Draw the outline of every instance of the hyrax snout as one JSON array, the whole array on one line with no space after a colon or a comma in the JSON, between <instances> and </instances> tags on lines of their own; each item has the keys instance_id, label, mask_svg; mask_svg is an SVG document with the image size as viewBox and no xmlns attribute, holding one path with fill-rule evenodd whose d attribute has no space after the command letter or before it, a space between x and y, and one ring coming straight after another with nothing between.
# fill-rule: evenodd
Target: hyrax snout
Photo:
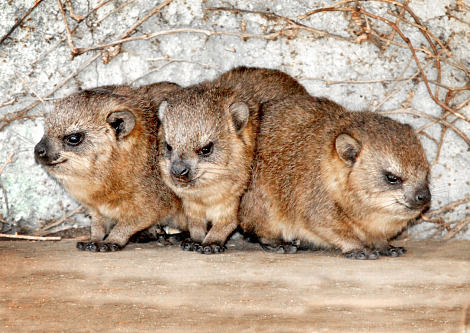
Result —
<instances>
[{"instance_id":1,"label":"hyrax snout","mask_svg":"<svg viewBox=\"0 0 470 333\"><path fill-rule=\"evenodd\" d=\"M255 232L265 249L286 253L296 252L297 241L316 247L339 248L346 256L361 259L374 259L381 255L398 256L404 253L404 249L390 246L388 241L406 227L407 223L429 207L431 196L429 188L429 166L422 146L411 127L375 113L367 112L348 112L335 103L324 99L302 99L296 98L265 106L257 143L257 150L251 184L242 199L240 211L241 226L247 232Z\"/></svg>"},{"instance_id":2,"label":"hyrax snout","mask_svg":"<svg viewBox=\"0 0 470 333\"><path fill-rule=\"evenodd\" d=\"M134 89L126 86L108 86L78 92L56 102L52 111L46 115L44 136L34 149L35 159L54 177L62 184L71 195L89 209L92 218L91 241L77 244L79 249L94 251L113 251L123 248L133 234L156 223L172 223L184 229L185 222L180 201L162 181L154 152L158 149L157 126L157 107L161 100L179 86L169 83L157 83L152 85Z\"/></svg>"}]
</instances>

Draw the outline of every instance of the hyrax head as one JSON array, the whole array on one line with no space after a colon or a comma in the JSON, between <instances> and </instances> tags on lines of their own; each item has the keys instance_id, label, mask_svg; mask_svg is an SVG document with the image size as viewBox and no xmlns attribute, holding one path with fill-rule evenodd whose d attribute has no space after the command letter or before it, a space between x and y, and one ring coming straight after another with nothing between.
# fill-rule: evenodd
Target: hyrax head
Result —
<instances>
[{"instance_id":1,"label":"hyrax head","mask_svg":"<svg viewBox=\"0 0 470 333\"><path fill-rule=\"evenodd\" d=\"M43 137L35 147L34 152L36 161L44 166L49 173L60 179L64 180L68 177L90 177L95 180L104 170L108 170L117 150L121 146L126 145L126 139L136 126L136 111L142 106L120 94L130 92L130 88L111 86L82 91L62 99L55 103L53 110L45 117L45 132Z\"/></svg>"},{"instance_id":2,"label":"hyrax head","mask_svg":"<svg viewBox=\"0 0 470 333\"><path fill-rule=\"evenodd\" d=\"M347 187L345 191L349 195L358 214L364 215L377 213L388 216L392 219L411 219L416 217L430 206L431 194L429 188L429 166L422 146L411 126L399 123L389 118L368 112L355 112L351 115L355 118L348 128L335 137L335 148L337 155L346 168L347 178Z\"/></svg>"},{"instance_id":3,"label":"hyrax head","mask_svg":"<svg viewBox=\"0 0 470 333\"><path fill-rule=\"evenodd\" d=\"M228 179L235 170L244 145L242 137L242 133L249 121L249 109L248 105L235 99L230 92L216 89L195 87L182 90L172 98L161 103L159 110L159 118L162 124L159 135L161 147L160 164L163 176L169 186L178 191L190 191L194 189L212 185L223 179Z\"/></svg>"}]
</instances>

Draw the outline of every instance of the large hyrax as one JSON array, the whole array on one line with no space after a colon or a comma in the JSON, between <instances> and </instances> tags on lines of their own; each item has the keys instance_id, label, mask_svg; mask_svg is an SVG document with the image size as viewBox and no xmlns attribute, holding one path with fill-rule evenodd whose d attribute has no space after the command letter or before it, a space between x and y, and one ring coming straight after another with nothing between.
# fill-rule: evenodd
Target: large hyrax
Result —
<instances>
[{"instance_id":1,"label":"large hyrax","mask_svg":"<svg viewBox=\"0 0 470 333\"><path fill-rule=\"evenodd\" d=\"M423 148L411 127L375 113L367 112L349 112L333 102L320 98L300 99L296 98L265 106L258 136L255 164L250 185L242 200L239 214L242 230L256 234L264 249L282 253L294 253L299 243L322 248L338 248L348 257L360 259L376 259L379 255L398 256L404 254L404 249L389 245L389 241L407 226L407 222L415 218L429 206L431 197L429 189L429 168Z\"/></svg>"},{"instance_id":2,"label":"large hyrax","mask_svg":"<svg viewBox=\"0 0 470 333\"><path fill-rule=\"evenodd\" d=\"M44 136L35 148L35 159L44 166L48 173L57 179L72 196L88 208L92 219L90 242L78 242L77 248L90 251L115 251L124 247L133 234L156 223L172 223L177 227L184 229L185 222L180 199L162 182L154 151L158 149L157 126L157 117L158 105L165 96L179 87L175 84L163 82L135 89L125 86L110 86L81 91L62 99L55 103L53 111L46 115Z\"/></svg>"},{"instance_id":3,"label":"large hyrax","mask_svg":"<svg viewBox=\"0 0 470 333\"><path fill-rule=\"evenodd\" d=\"M159 134L161 145L160 164L164 181L182 198L184 210L188 219L188 224L191 240L183 243L183 249L196 251L207 254L222 252L227 239L238 225L237 215L240 197L248 185L258 126L259 110L261 104L273 100L278 100L292 96L308 96L306 90L298 82L288 75L276 70L240 67L227 72L211 82L206 82L178 91L160 105L159 118L162 123Z\"/></svg>"}]
</instances>

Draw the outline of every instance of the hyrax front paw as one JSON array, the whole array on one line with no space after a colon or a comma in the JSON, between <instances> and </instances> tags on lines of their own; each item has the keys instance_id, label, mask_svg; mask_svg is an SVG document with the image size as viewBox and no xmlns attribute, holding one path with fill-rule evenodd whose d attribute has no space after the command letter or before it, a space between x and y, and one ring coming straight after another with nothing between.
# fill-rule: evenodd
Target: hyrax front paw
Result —
<instances>
[{"instance_id":1,"label":"hyrax front paw","mask_svg":"<svg viewBox=\"0 0 470 333\"><path fill-rule=\"evenodd\" d=\"M379 251L375 250L365 249L356 249L358 250L353 250L344 254L346 258L362 260L374 260L379 258L380 256Z\"/></svg>"},{"instance_id":2,"label":"hyrax front paw","mask_svg":"<svg viewBox=\"0 0 470 333\"><path fill-rule=\"evenodd\" d=\"M181 248L185 251L194 251L203 254L215 254L224 252L226 248L222 245L216 243L210 244L202 244L198 242L196 242L188 238L181 242Z\"/></svg>"},{"instance_id":3,"label":"hyrax front paw","mask_svg":"<svg viewBox=\"0 0 470 333\"><path fill-rule=\"evenodd\" d=\"M200 243L195 242L191 239L190 238L186 238L186 239L182 241L180 247L181 245L182 250L187 251L195 251L195 248L198 246L200 246Z\"/></svg>"},{"instance_id":4,"label":"hyrax front paw","mask_svg":"<svg viewBox=\"0 0 470 333\"><path fill-rule=\"evenodd\" d=\"M225 251L225 246L215 243L211 244L200 245L197 249L194 250L197 251L198 253L205 254L214 254L221 253Z\"/></svg>"},{"instance_id":5,"label":"hyrax front paw","mask_svg":"<svg viewBox=\"0 0 470 333\"><path fill-rule=\"evenodd\" d=\"M98 242L77 242L76 246L79 250L83 251L98 252L111 252L120 251L123 247L119 245L114 243Z\"/></svg>"},{"instance_id":6,"label":"hyrax front paw","mask_svg":"<svg viewBox=\"0 0 470 333\"><path fill-rule=\"evenodd\" d=\"M261 246L265 251L270 252L281 254L293 254L297 252L298 248L297 244L293 242L289 243L286 243L282 242L282 243L274 245L268 244L264 244L260 243Z\"/></svg>"},{"instance_id":7,"label":"hyrax front paw","mask_svg":"<svg viewBox=\"0 0 470 333\"><path fill-rule=\"evenodd\" d=\"M395 247L391 245L388 245L388 246L384 248L379 250L380 255L394 257L399 257L404 255L408 252L407 251L404 247Z\"/></svg>"}]
</instances>

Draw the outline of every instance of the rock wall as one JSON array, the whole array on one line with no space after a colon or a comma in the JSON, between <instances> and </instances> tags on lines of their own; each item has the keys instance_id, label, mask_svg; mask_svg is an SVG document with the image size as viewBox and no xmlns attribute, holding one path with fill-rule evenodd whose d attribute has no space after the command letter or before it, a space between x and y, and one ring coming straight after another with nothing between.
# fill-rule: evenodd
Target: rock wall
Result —
<instances>
[{"instance_id":1,"label":"rock wall","mask_svg":"<svg viewBox=\"0 0 470 333\"><path fill-rule=\"evenodd\" d=\"M469 110L469 6L462 1L436 0L412 0L408 7L394 5L389 1L373 1L345 2L331 10L320 10L334 5L334 1L298 0L240 1L146 1L142 0L116 1L77 0L70 11L70 1L64 1L63 7L73 45L69 42L63 16L57 1L42 1L9 36L0 46L0 167L13 154L11 163L6 165L0 176L0 230L4 232L31 232L74 211L78 204L33 161L33 148L43 134L43 115L49 102L79 89L111 84L143 85L151 82L168 80L186 86L212 77L237 65L268 67L282 70L297 78L314 95L328 97L354 110L368 109L387 114L401 121L408 122L417 130L432 164L433 211L458 200L463 200L470 191ZM32 0L5 2L0 5L0 36L4 35L24 13L36 3ZM433 215L433 219L462 227L459 237L470 237L466 229L469 202L455 205L450 213ZM423 223L411 230L414 237L441 236L447 234L440 223ZM81 213L72 215L54 230L89 225L89 219ZM432 99L426 86L424 78L438 100L464 117L451 115ZM119 50L99 47L129 37L138 39L122 43ZM306 17L301 16L313 10L319 10ZM417 58L425 76L420 75ZM415 59L409 47L415 48Z\"/></svg>"}]
</instances>

